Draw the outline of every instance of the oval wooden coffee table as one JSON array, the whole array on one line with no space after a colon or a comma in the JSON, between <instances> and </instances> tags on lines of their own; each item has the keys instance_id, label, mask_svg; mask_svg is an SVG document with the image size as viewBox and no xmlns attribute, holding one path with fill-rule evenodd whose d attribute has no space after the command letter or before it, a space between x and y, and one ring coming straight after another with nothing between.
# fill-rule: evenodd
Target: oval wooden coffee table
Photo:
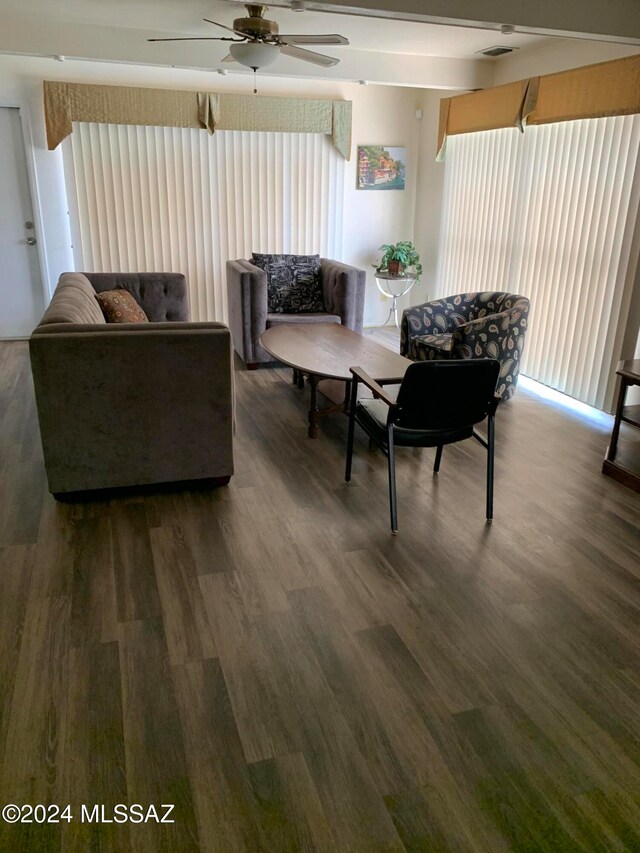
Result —
<instances>
[{"instance_id":1,"label":"oval wooden coffee table","mask_svg":"<svg viewBox=\"0 0 640 853\"><path fill-rule=\"evenodd\" d=\"M309 423L308 436L317 438L319 416L338 410L338 405L322 410L318 408L317 398L318 382L324 379L345 381L345 403L352 379L349 369L354 366L360 366L381 385L400 383L411 361L366 337L337 324L331 323L298 323L276 326L265 331L260 340L262 347L277 360L291 367L301 375L308 377L311 390L311 398L308 419Z\"/></svg>"}]
</instances>

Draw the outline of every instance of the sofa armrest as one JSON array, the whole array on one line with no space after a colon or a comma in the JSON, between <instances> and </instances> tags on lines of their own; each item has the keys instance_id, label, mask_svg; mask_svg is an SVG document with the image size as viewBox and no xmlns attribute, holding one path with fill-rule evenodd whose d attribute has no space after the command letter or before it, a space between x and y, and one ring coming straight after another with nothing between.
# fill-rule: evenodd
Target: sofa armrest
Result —
<instances>
[{"instance_id":1,"label":"sofa armrest","mask_svg":"<svg viewBox=\"0 0 640 853\"><path fill-rule=\"evenodd\" d=\"M244 260L236 260L226 262L229 325L235 350L246 363L256 363L260 361L270 361L271 357L263 350L259 343L260 338L266 329L268 308L267 291L267 276L265 271Z\"/></svg>"},{"instance_id":2,"label":"sofa armrest","mask_svg":"<svg viewBox=\"0 0 640 853\"><path fill-rule=\"evenodd\" d=\"M230 476L233 472L232 436L233 422L233 379L230 332L226 327L215 323L108 324L97 327L57 324L39 329L30 337L30 355L42 441L50 490L59 493L152 483Z\"/></svg>"},{"instance_id":3,"label":"sofa armrest","mask_svg":"<svg viewBox=\"0 0 640 853\"><path fill-rule=\"evenodd\" d=\"M331 259L321 258L321 268L323 295L326 310L341 317L342 325L357 332L362 334L363 324L366 275L365 271Z\"/></svg>"}]
</instances>

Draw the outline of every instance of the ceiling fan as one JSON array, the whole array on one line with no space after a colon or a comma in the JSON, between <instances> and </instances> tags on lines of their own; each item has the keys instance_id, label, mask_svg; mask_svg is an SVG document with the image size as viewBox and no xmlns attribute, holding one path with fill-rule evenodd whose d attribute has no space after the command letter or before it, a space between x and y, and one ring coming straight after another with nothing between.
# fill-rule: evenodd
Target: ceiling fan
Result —
<instances>
[{"instance_id":1,"label":"ceiling fan","mask_svg":"<svg viewBox=\"0 0 640 853\"><path fill-rule=\"evenodd\" d=\"M330 67L338 64L339 59L302 48L300 45L349 45L348 39L338 34L298 35L280 35L278 23L264 17L268 7L260 4L245 4L248 13L247 17L235 19L232 28L208 19L202 20L232 32L235 36L218 37L152 38L149 42L215 40L234 42L230 48L230 52L221 62L237 61L255 71L274 62L280 54L283 54L324 67Z\"/></svg>"}]
</instances>

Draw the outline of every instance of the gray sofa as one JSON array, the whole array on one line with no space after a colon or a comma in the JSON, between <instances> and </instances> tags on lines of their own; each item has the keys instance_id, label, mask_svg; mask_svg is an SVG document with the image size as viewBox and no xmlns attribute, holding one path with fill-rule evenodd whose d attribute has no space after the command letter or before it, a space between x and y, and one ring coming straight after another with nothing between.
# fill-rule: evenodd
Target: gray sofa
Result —
<instances>
[{"instance_id":1,"label":"gray sofa","mask_svg":"<svg viewBox=\"0 0 640 853\"><path fill-rule=\"evenodd\" d=\"M262 363L272 362L272 357L259 345L260 337L267 328L287 323L336 322L361 334L363 326L366 275L365 271L334 260L321 258L321 275L325 312L293 314L269 313L267 301L267 273L247 260L228 261L226 265L229 321L234 348L250 370Z\"/></svg>"},{"instance_id":2,"label":"gray sofa","mask_svg":"<svg viewBox=\"0 0 640 853\"><path fill-rule=\"evenodd\" d=\"M81 491L207 478L226 483L233 473L233 380L230 330L221 323L189 323L186 278L173 273L63 273L52 299L29 343L32 372L49 489L57 497ZM121 288L128 290L149 316L150 323L107 324L94 293Z\"/></svg>"}]
</instances>

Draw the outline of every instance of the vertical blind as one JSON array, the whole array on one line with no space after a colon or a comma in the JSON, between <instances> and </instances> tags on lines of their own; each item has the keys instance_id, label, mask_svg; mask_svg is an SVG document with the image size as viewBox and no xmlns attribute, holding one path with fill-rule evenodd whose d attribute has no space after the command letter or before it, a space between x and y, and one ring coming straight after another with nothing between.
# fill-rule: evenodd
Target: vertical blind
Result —
<instances>
[{"instance_id":1,"label":"vertical blind","mask_svg":"<svg viewBox=\"0 0 640 853\"><path fill-rule=\"evenodd\" d=\"M598 408L610 407L617 363L639 254L640 151L640 115L565 122L527 128L524 135L511 128L448 138L443 213L436 288L438 296L468 291L506 290L530 297L531 313L521 370L526 375Z\"/></svg>"},{"instance_id":2,"label":"vertical blind","mask_svg":"<svg viewBox=\"0 0 640 853\"><path fill-rule=\"evenodd\" d=\"M66 145L65 168L76 268L89 271L177 271L187 275L192 320L227 320L225 261L250 257L251 252L314 253L340 259L344 184L344 159L337 153L328 137L321 134L221 131L211 137L196 129L147 127L78 123Z\"/></svg>"}]
</instances>

